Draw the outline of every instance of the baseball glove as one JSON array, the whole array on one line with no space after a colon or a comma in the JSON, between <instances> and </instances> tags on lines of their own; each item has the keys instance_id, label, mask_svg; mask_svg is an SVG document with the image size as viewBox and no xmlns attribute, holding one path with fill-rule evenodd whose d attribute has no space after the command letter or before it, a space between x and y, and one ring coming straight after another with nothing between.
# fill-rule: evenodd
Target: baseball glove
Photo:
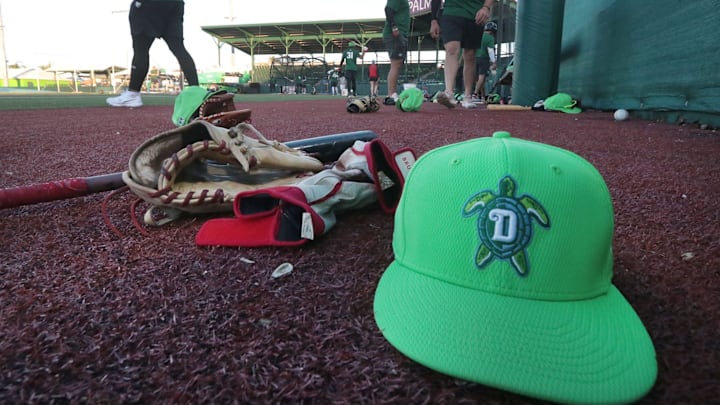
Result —
<instances>
[{"instance_id":1,"label":"baseball glove","mask_svg":"<svg viewBox=\"0 0 720 405\"><path fill-rule=\"evenodd\" d=\"M236 110L234 102L234 94L223 90L212 91L199 86L187 86L183 90L176 98L172 118L173 123L178 126L185 125L195 120L203 120L224 128L230 128L242 122L250 122L250 110Z\"/></svg>"},{"instance_id":2,"label":"baseball glove","mask_svg":"<svg viewBox=\"0 0 720 405\"><path fill-rule=\"evenodd\" d=\"M349 98L346 104L346 110L351 113L377 112L379 110L380 106L374 97L363 96L365 97L357 97Z\"/></svg>"},{"instance_id":3,"label":"baseball glove","mask_svg":"<svg viewBox=\"0 0 720 405\"><path fill-rule=\"evenodd\" d=\"M130 190L152 206L145 214L145 223L149 225L161 225L178 217L183 213L211 213L232 211L232 200L239 192L274 186L295 184L305 177L323 169L324 165L321 161L301 151L267 139L249 123L241 123L229 129L216 126L204 120L195 120L189 124L157 135L144 142L130 157L129 170L123 173L123 180Z\"/></svg>"},{"instance_id":4,"label":"baseball glove","mask_svg":"<svg viewBox=\"0 0 720 405\"><path fill-rule=\"evenodd\" d=\"M198 115L197 119L203 120L209 122L214 125L225 128L231 128L243 122L250 122L251 110L248 109L236 110L234 100L234 94L221 91L212 94L202 103L198 110Z\"/></svg>"}]
</instances>

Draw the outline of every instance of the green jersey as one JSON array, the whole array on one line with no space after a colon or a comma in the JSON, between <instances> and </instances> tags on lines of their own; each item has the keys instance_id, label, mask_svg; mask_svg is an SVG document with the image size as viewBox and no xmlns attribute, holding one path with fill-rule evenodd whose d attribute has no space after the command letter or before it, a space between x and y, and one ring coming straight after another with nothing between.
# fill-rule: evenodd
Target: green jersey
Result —
<instances>
[{"instance_id":1,"label":"green jersey","mask_svg":"<svg viewBox=\"0 0 720 405\"><path fill-rule=\"evenodd\" d=\"M341 65L346 61L346 70L357 71L357 59L360 55L360 51L354 46L350 46L343 52L342 56Z\"/></svg>"},{"instance_id":2,"label":"green jersey","mask_svg":"<svg viewBox=\"0 0 720 405\"><path fill-rule=\"evenodd\" d=\"M484 31L480 48L477 48L476 53L476 58L489 58L488 48L495 48L495 40L493 35Z\"/></svg>"},{"instance_id":3,"label":"green jersey","mask_svg":"<svg viewBox=\"0 0 720 405\"><path fill-rule=\"evenodd\" d=\"M410 27L410 10L408 0L387 0L386 9L392 9L394 22L398 29L405 37L409 37ZM383 37L388 38L392 36L392 28L386 19L383 31Z\"/></svg>"},{"instance_id":4,"label":"green jersey","mask_svg":"<svg viewBox=\"0 0 720 405\"><path fill-rule=\"evenodd\" d=\"M484 0L445 0L442 13L444 15L456 16L474 20L476 14L484 5Z\"/></svg>"}]
</instances>

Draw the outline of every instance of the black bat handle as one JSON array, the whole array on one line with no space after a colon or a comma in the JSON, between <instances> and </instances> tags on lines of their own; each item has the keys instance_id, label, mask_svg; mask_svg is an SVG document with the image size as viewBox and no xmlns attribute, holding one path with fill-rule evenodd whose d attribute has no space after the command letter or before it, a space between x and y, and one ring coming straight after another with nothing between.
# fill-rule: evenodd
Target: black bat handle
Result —
<instances>
[{"instance_id":1,"label":"black bat handle","mask_svg":"<svg viewBox=\"0 0 720 405\"><path fill-rule=\"evenodd\" d=\"M285 142L286 146L301 150L315 157L324 163L331 163L336 161L343 152L354 144L358 140L367 142L377 138L377 134L372 131L366 130L358 131L321 136L310 138L301 139Z\"/></svg>"}]
</instances>

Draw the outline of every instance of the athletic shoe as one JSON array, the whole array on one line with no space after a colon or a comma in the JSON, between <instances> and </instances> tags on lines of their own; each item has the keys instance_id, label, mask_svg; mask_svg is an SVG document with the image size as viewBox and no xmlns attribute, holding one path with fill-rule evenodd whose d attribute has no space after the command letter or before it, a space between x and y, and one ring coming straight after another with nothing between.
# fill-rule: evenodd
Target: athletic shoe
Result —
<instances>
[{"instance_id":1,"label":"athletic shoe","mask_svg":"<svg viewBox=\"0 0 720 405\"><path fill-rule=\"evenodd\" d=\"M383 104L388 105L394 105L396 104L398 99L398 95L397 93L393 93L393 94L389 96L384 99Z\"/></svg>"},{"instance_id":2,"label":"athletic shoe","mask_svg":"<svg viewBox=\"0 0 720 405\"><path fill-rule=\"evenodd\" d=\"M471 100L472 102L478 104L484 104L483 98L479 96L480 95L474 93L473 95L472 93Z\"/></svg>"},{"instance_id":3,"label":"athletic shoe","mask_svg":"<svg viewBox=\"0 0 720 405\"><path fill-rule=\"evenodd\" d=\"M462 103L462 107L468 109L477 108L477 106L472 100L470 96L465 96L463 99Z\"/></svg>"},{"instance_id":4,"label":"athletic shoe","mask_svg":"<svg viewBox=\"0 0 720 405\"><path fill-rule=\"evenodd\" d=\"M446 92L439 92L437 95L436 99L438 103L443 105L448 108L455 108L456 103L452 100L450 98L447 94Z\"/></svg>"},{"instance_id":5,"label":"athletic shoe","mask_svg":"<svg viewBox=\"0 0 720 405\"><path fill-rule=\"evenodd\" d=\"M117 107L139 107L144 106L139 92L129 91L125 91L118 96L107 98L106 101L110 106Z\"/></svg>"}]
</instances>

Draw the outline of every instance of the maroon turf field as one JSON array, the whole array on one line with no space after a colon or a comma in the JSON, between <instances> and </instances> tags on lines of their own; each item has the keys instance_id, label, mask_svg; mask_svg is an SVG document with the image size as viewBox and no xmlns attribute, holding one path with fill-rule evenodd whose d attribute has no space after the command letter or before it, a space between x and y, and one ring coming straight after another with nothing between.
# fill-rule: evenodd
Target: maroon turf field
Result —
<instances>
[{"instance_id":1,"label":"maroon turf field","mask_svg":"<svg viewBox=\"0 0 720 405\"><path fill-rule=\"evenodd\" d=\"M102 207L106 192L83 197L1 210L0 219L0 403L366 403L411 404L434 403L527 404L541 402L439 374L404 357L385 340L374 322L372 305L376 283L392 259L393 217L376 208L345 214L329 234L300 248L198 248L193 239L206 217L192 217L143 235L134 228L128 210L135 196L124 192L106 203L110 221L124 236L119 238L103 220ZM657 383L642 404L717 403L720 380L720 135L716 130L633 119L614 123L611 112L588 111L577 115L531 111L449 110L437 104L425 104L419 113L403 113L384 105L378 113L348 114L341 98L330 100L236 104L253 110L253 124L267 137L283 141L358 130L373 130L393 149L411 147L420 155L436 147L505 130L514 136L567 148L592 162L604 176L613 197L615 212L615 283L637 311L655 343L659 373ZM0 188L124 171L131 153L145 138L172 128L170 106L129 109L99 108L0 112ZM282 262L294 263L292 274L273 280L269 273Z\"/></svg>"}]
</instances>

